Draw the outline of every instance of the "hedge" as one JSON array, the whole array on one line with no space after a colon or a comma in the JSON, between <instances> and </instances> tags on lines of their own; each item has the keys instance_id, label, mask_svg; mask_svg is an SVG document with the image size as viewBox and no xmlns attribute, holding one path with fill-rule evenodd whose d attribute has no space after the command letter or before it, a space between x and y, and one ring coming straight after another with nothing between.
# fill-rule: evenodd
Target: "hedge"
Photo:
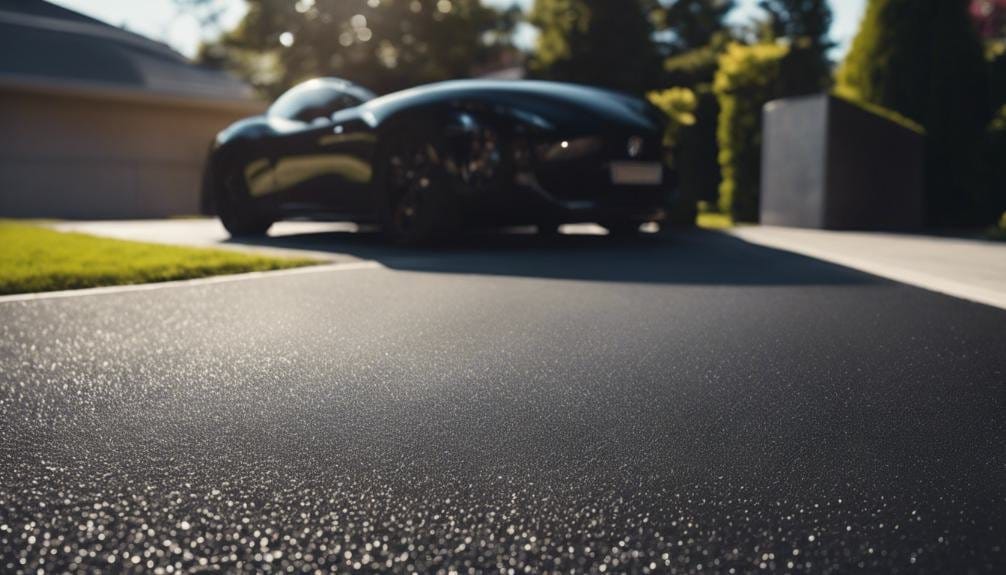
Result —
<instances>
[{"instance_id":1,"label":"hedge","mask_svg":"<svg viewBox=\"0 0 1006 575\"><path fill-rule=\"evenodd\" d=\"M990 119L992 97L997 88L989 83L990 67L968 11L968 2L961 0L871 0L848 54L837 72L838 84L843 93L853 93L856 99L894 110L926 128L926 199L928 224L936 226L953 227L983 225L999 218L987 177L989 170L982 134Z\"/></svg>"},{"instance_id":2,"label":"hedge","mask_svg":"<svg viewBox=\"0 0 1006 575\"><path fill-rule=\"evenodd\" d=\"M759 214L759 198L762 140L762 108L768 102L780 96L779 82L784 59L789 51L788 45L773 43L743 45L734 43L728 46L720 58L714 84L714 88L720 107L718 130L719 156L722 178L720 186L719 205L722 211L732 215L734 220L740 222L757 222Z\"/></svg>"},{"instance_id":3,"label":"hedge","mask_svg":"<svg viewBox=\"0 0 1006 575\"><path fill-rule=\"evenodd\" d=\"M695 122L696 95L691 89L679 87L674 87L665 90L649 92L646 97L652 104L664 112L668 119L664 143L666 147L673 147L679 140L681 131L687 126L692 126Z\"/></svg>"},{"instance_id":4,"label":"hedge","mask_svg":"<svg viewBox=\"0 0 1006 575\"><path fill-rule=\"evenodd\" d=\"M988 155L986 164L989 168L988 178L991 198L989 212L1000 214L999 227L1006 234L1006 105L1002 105L995 115L987 130L987 143L986 148Z\"/></svg>"},{"instance_id":5,"label":"hedge","mask_svg":"<svg viewBox=\"0 0 1006 575\"><path fill-rule=\"evenodd\" d=\"M832 95L858 107L868 112L883 118L921 135L925 135L925 128L917 122L897 112L863 100L858 94L844 87L840 86L834 90Z\"/></svg>"}]
</instances>

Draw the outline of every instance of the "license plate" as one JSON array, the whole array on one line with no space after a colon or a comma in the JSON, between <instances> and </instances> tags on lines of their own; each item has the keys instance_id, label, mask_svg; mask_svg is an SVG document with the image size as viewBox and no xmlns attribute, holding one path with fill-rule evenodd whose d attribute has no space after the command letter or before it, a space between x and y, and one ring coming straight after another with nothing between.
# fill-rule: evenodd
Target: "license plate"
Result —
<instances>
[{"instance_id":1,"label":"license plate","mask_svg":"<svg viewBox=\"0 0 1006 575\"><path fill-rule=\"evenodd\" d=\"M663 168L661 164L656 162L613 162L611 165L611 179L613 184L622 185L658 185L662 183L663 173Z\"/></svg>"}]
</instances>

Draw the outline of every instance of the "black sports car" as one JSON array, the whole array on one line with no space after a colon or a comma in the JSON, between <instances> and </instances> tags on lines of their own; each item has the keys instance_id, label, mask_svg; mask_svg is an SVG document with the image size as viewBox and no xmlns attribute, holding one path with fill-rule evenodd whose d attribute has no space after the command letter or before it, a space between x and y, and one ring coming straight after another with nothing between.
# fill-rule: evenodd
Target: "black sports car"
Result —
<instances>
[{"instance_id":1,"label":"black sports car","mask_svg":"<svg viewBox=\"0 0 1006 575\"><path fill-rule=\"evenodd\" d=\"M643 222L662 220L667 189L662 147L664 117L654 106L630 96L600 89L551 82L465 80L433 84L378 97L365 89L340 79L322 78L304 82L282 95L264 115L239 121L217 135L208 162L203 194L232 235L263 234L276 219L305 217L380 224L390 238L408 244L436 239L468 224L503 225L533 224L548 232L563 223L597 222L616 234L634 233Z\"/></svg>"}]
</instances>

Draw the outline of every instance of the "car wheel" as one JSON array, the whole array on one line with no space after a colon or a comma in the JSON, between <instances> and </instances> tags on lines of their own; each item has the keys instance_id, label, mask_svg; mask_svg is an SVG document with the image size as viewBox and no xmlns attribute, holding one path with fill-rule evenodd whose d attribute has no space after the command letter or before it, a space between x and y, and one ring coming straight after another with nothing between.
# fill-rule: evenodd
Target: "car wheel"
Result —
<instances>
[{"instance_id":1,"label":"car wheel","mask_svg":"<svg viewBox=\"0 0 1006 575\"><path fill-rule=\"evenodd\" d=\"M634 221L620 221L616 222L602 222L601 225L607 230L609 235L613 237L633 237L639 234L641 223Z\"/></svg>"},{"instance_id":2,"label":"car wheel","mask_svg":"<svg viewBox=\"0 0 1006 575\"><path fill-rule=\"evenodd\" d=\"M272 218L257 210L248 191L243 178L238 174L232 174L219 180L217 187L217 211L222 224L232 237L260 236L265 234L274 222Z\"/></svg>"},{"instance_id":3,"label":"car wheel","mask_svg":"<svg viewBox=\"0 0 1006 575\"><path fill-rule=\"evenodd\" d=\"M537 233L542 236L547 237L554 237L559 235L560 231L560 224L553 222L539 222L536 226Z\"/></svg>"},{"instance_id":4,"label":"car wheel","mask_svg":"<svg viewBox=\"0 0 1006 575\"><path fill-rule=\"evenodd\" d=\"M452 192L452 183L442 164L443 155L436 143L428 140L419 135L422 131L417 130L392 137L383 162L384 190L383 227L386 237L393 242L404 245L420 245L433 243L447 237L457 226L458 220L456 200Z\"/></svg>"}]
</instances>

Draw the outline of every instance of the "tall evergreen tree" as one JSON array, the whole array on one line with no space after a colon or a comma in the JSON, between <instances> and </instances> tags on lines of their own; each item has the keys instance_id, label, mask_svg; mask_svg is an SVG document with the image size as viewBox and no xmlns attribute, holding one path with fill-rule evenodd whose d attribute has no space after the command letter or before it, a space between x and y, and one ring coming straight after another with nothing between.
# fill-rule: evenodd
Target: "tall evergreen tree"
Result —
<instances>
[{"instance_id":1,"label":"tall evergreen tree","mask_svg":"<svg viewBox=\"0 0 1006 575\"><path fill-rule=\"evenodd\" d=\"M772 39L786 38L791 48L782 64L780 94L797 95L818 92L827 88L831 82L832 68L828 53L833 45L829 35L832 22L832 13L828 0L759 0L759 7L768 14L767 24L769 35Z\"/></svg>"},{"instance_id":2,"label":"tall evergreen tree","mask_svg":"<svg viewBox=\"0 0 1006 575\"><path fill-rule=\"evenodd\" d=\"M891 109L922 124L927 129L927 200L930 223L940 225L969 225L994 217L989 208L990 197L980 180L983 132L990 116L988 101L987 74L982 47L968 13L968 0L871 0L859 32L838 74L839 90L849 96Z\"/></svg>"},{"instance_id":3,"label":"tall evergreen tree","mask_svg":"<svg viewBox=\"0 0 1006 575\"><path fill-rule=\"evenodd\" d=\"M726 28L725 18L736 5L735 0L671 0L654 6L653 12L661 43L671 55L690 51L710 45L716 36Z\"/></svg>"},{"instance_id":4,"label":"tall evergreen tree","mask_svg":"<svg viewBox=\"0 0 1006 575\"><path fill-rule=\"evenodd\" d=\"M530 73L536 77L605 87L640 94L647 90L658 86L659 61L653 36L654 28L648 12L649 3L638 0L615 2L608 0L536 0L531 10L529 21L540 29L536 51L529 64Z\"/></svg>"},{"instance_id":5,"label":"tall evergreen tree","mask_svg":"<svg viewBox=\"0 0 1006 575\"><path fill-rule=\"evenodd\" d=\"M829 34L833 18L831 9L827 0L759 0L759 7L769 15L769 22L775 37L802 38L822 50L826 50L832 46Z\"/></svg>"},{"instance_id":6,"label":"tall evergreen tree","mask_svg":"<svg viewBox=\"0 0 1006 575\"><path fill-rule=\"evenodd\" d=\"M226 34L216 46L209 46L203 51L209 59L222 53L247 78L272 96L304 78L323 75L345 77L381 93L433 81L468 76L474 68L492 59L494 50L508 48L506 31L513 25L513 15L488 8L478 0L452 0L440 2L426 2L347 0L300 0L296 2L278 2L271 0L247 0L248 12L236 29Z\"/></svg>"}]
</instances>

